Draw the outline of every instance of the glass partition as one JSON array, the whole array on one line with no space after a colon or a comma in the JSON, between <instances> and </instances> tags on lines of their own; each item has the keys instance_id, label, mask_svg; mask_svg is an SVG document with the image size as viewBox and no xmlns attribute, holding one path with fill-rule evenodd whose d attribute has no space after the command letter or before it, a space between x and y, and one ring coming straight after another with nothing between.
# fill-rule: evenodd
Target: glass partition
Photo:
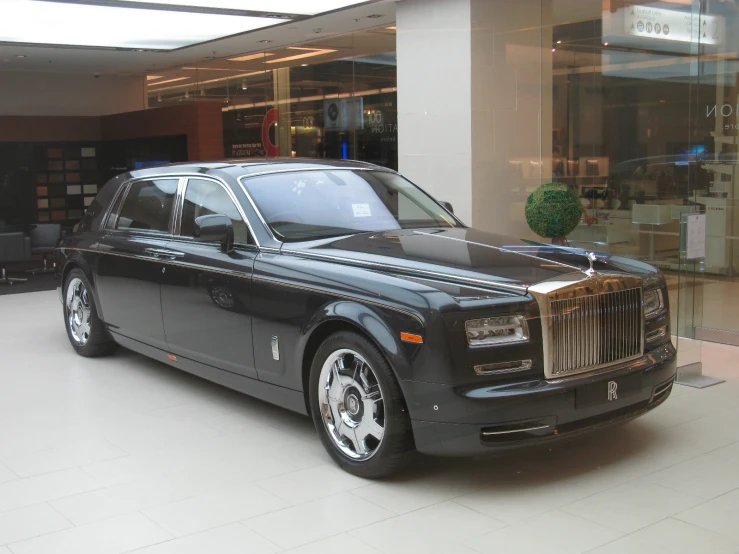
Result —
<instances>
[{"instance_id":1,"label":"glass partition","mask_svg":"<svg viewBox=\"0 0 739 554\"><path fill-rule=\"evenodd\" d=\"M667 2L611 0L582 0L576 4L553 1L552 70L552 169L554 179L568 184L579 194L585 214L579 226L567 237L571 245L641 259L662 269L667 279L672 307L672 334L678 336L681 364L700 362L700 346L695 344L696 330L702 326L703 272L707 270L711 256L704 263L687 260L681 240L684 234L683 223L686 214L704 212L716 179L710 160L719 155L712 131L717 128L713 119L703 117L707 100L713 104L726 78L734 82L735 74L725 75L727 66L715 62L729 45L725 16L709 13L709 2Z\"/></svg>"},{"instance_id":2,"label":"glass partition","mask_svg":"<svg viewBox=\"0 0 739 554\"><path fill-rule=\"evenodd\" d=\"M397 137L397 80L394 26L385 26L374 30L321 38L292 46L275 48L225 59L214 59L190 68L182 68L175 79L186 78L158 86L156 80L150 81L149 106L217 100L223 103L224 143L227 157L299 157L361 160L396 169L398 164Z\"/></svg>"}]
</instances>

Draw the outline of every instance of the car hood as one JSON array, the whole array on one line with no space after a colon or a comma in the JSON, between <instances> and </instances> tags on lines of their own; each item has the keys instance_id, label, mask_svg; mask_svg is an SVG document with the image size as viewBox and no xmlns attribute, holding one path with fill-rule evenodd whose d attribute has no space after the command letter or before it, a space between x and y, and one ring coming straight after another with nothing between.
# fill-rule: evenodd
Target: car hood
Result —
<instances>
[{"instance_id":1,"label":"car hood","mask_svg":"<svg viewBox=\"0 0 739 554\"><path fill-rule=\"evenodd\" d=\"M387 272L430 274L447 279L471 280L526 290L528 286L566 274L590 269L588 250L547 245L521 240L468 228L447 228L443 229L409 229L393 231L364 233L340 238L304 243L284 244L282 251L305 255L330 258L334 262L367 266ZM599 272L624 272L643 277L658 271L651 266L631 259L597 253L593 268Z\"/></svg>"}]
</instances>

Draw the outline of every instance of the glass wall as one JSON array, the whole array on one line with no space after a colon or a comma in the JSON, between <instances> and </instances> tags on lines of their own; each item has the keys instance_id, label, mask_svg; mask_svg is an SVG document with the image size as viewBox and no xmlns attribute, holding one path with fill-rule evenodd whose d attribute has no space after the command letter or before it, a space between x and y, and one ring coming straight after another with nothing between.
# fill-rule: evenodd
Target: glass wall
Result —
<instances>
[{"instance_id":1,"label":"glass wall","mask_svg":"<svg viewBox=\"0 0 739 554\"><path fill-rule=\"evenodd\" d=\"M219 100L223 103L224 143L227 157L270 157L274 156L363 160L397 170L397 81L394 26L386 26L375 30L321 39L294 46L247 54L228 59L210 61L181 71L189 77L186 85L172 82L157 86L156 80L150 81L149 106L178 103Z\"/></svg>"},{"instance_id":2,"label":"glass wall","mask_svg":"<svg viewBox=\"0 0 739 554\"><path fill-rule=\"evenodd\" d=\"M673 330L690 337L708 327L739 332L739 319L731 316L739 309L739 283L735 277L737 261L736 242L736 163L739 98L736 82L739 41L739 14L736 3L707 0L676 0L657 2L613 0L552 1L552 172L555 179L569 184L579 193L586 216L568 239L573 245L646 260L664 270L669 279L674 311ZM687 260L682 238L687 213L706 213L708 235L705 261Z\"/></svg>"}]
</instances>

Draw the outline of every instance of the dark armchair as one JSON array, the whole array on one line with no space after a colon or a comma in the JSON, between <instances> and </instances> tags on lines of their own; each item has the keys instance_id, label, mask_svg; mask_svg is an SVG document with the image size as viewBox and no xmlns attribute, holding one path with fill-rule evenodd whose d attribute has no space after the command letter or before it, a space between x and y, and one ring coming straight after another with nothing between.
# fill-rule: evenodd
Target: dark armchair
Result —
<instances>
[{"instance_id":1,"label":"dark armchair","mask_svg":"<svg viewBox=\"0 0 739 554\"><path fill-rule=\"evenodd\" d=\"M12 284L16 282L23 282L28 279L23 278L10 278L6 276L6 265L10 263L27 261L31 259L30 238L22 232L8 232L4 233L0 233L0 284Z\"/></svg>"},{"instance_id":2,"label":"dark armchair","mask_svg":"<svg viewBox=\"0 0 739 554\"><path fill-rule=\"evenodd\" d=\"M48 266L48 255L52 254L57 243L61 235L61 228L60 224L52 223L41 223L33 226L30 232L31 250L31 254L35 255L40 254L43 256L43 267L27 271L32 274L54 272L53 268Z\"/></svg>"}]
</instances>

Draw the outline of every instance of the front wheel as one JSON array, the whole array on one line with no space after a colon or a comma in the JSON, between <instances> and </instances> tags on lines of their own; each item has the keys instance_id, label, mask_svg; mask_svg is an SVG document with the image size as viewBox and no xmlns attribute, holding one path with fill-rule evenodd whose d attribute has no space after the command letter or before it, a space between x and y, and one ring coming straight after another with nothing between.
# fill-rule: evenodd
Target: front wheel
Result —
<instances>
[{"instance_id":1,"label":"front wheel","mask_svg":"<svg viewBox=\"0 0 739 554\"><path fill-rule=\"evenodd\" d=\"M110 337L102 322L98 317L94 300L89 282L82 270L76 268L70 272L65 282L63 298L64 302L63 310L66 330L71 344L77 353L86 357L95 357L111 354L116 350L117 346Z\"/></svg>"},{"instance_id":2,"label":"front wheel","mask_svg":"<svg viewBox=\"0 0 739 554\"><path fill-rule=\"evenodd\" d=\"M379 478L399 471L408 461L414 450L411 426L404 400L393 371L378 349L362 336L352 332L338 332L327 338L317 351L312 364L310 378L310 398L312 417L325 448L337 464L350 473L367 478Z\"/></svg>"}]
</instances>

